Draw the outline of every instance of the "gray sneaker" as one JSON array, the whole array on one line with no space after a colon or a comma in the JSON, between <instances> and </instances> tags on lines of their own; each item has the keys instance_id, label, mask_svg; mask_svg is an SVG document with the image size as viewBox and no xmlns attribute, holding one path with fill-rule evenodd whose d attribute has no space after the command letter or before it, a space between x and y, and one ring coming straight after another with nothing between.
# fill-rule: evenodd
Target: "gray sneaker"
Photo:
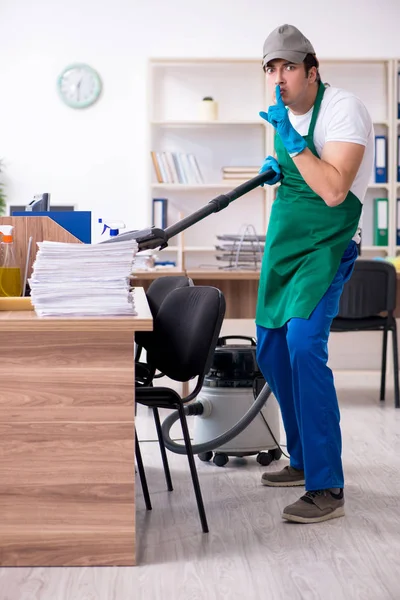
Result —
<instances>
[{"instance_id":1,"label":"gray sneaker","mask_svg":"<svg viewBox=\"0 0 400 600\"><path fill-rule=\"evenodd\" d=\"M290 466L285 466L281 471L275 472L264 472L261 478L261 484L272 487L282 487L303 486L305 485L304 472L303 470L297 470Z\"/></svg>"},{"instance_id":2,"label":"gray sneaker","mask_svg":"<svg viewBox=\"0 0 400 600\"><path fill-rule=\"evenodd\" d=\"M343 516L345 515L344 506L344 495L342 489L339 494L335 494L329 490L309 491L296 502L286 507L283 511L282 517L290 521L301 523L316 523Z\"/></svg>"}]
</instances>

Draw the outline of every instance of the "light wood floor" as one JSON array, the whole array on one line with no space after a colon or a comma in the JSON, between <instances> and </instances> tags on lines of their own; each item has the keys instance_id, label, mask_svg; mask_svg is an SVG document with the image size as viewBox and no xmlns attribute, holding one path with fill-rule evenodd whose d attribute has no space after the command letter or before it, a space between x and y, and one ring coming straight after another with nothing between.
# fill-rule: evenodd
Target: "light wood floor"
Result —
<instances>
[{"instance_id":1,"label":"light wood floor","mask_svg":"<svg viewBox=\"0 0 400 600\"><path fill-rule=\"evenodd\" d=\"M377 390L338 390L342 413L346 485L346 517L318 525L297 525L284 522L280 516L283 506L297 499L302 489L269 489L260 485L260 477L265 468L256 464L255 458L233 459L223 469L196 459L211 533L202 535L185 456L169 455L175 489L171 494L166 491L157 444L152 442L141 442L153 505L152 513L146 512L139 483L137 487L137 541L139 566L132 568L17 568L0 570L0 600L293 600L398 600L400 596L400 411L395 411L389 391L386 406L379 406ZM145 408L139 408L138 429L140 439L155 439L150 412ZM284 458L267 469L281 468L288 461Z\"/></svg>"}]
</instances>

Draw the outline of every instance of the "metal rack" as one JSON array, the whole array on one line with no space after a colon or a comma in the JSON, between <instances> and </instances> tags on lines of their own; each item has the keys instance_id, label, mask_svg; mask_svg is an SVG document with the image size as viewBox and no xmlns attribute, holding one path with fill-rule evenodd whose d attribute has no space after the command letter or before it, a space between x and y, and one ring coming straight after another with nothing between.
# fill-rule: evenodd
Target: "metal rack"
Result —
<instances>
[{"instance_id":1,"label":"metal rack","mask_svg":"<svg viewBox=\"0 0 400 600\"><path fill-rule=\"evenodd\" d=\"M261 267L265 241L265 235L257 235L254 225L248 224L244 224L238 234L231 234L217 235L217 239L221 242L215 246L217 251L216 260L228 263L220 267L225 270L241 270L245 269L259 271Z\"/></svg>"}]
</instances>

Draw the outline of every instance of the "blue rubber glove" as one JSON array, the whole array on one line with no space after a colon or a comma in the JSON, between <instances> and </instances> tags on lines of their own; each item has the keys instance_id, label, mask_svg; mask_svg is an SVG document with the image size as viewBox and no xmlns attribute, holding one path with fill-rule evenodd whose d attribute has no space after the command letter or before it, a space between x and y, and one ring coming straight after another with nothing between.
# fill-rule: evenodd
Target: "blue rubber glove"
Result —
<instances>
[{"instance_id":1,"label":"blue rubber glove","mask_svg":"<svg viewBox=\"0 0 400 600\"><path fill-rule=\"evenodd\" d=\"M280 180L281 175L281 171L279 165L277 161L274 157L270 156L269 156L267 157L266 157L259 171L259 175L260 174L266 171L270 168L271 168L276 172L276 176L266 182L268 185L272 185L276 183ZM261 184L262 187L265 184Z\"/></svg>"},{"instance_id":2,"label":"blue rubber glove","mask_svg":"<svg viewBox=\"0 0 400 600\"><path fill-rule=\"evenodd\" d=\"M286 149L291 157L293 157L302 152L307 146L306 142L302 136L296 131L290 122L287 109L282 100L279 86L277 84L276 89L276 96L277 104L269 107L268 112L260 112L259 115L273 126L277 130Z\"/></svg>"}]
</instances>

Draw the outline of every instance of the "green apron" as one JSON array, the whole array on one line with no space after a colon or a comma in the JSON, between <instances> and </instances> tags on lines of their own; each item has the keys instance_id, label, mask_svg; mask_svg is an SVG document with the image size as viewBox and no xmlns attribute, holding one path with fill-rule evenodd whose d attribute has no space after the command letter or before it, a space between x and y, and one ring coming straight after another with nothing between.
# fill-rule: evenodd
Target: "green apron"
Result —
<instances>
[{"instance_id":1,"label":"green apron","mask_svg":"<svg viewBox=\"0 0 400 600\"><path fill-rule=\"evenodd\" d=\"M283 177L277 193L277 197L272 206L260 276L256 314L256 324L268 328L280 328L290 319L295 317L307 319L315 308L333 281L345 250L357 231L362 208L361 203L353 193L349 192L344 201L338 206L330 207L307 185L282 143L280 136L276 132L275 139L275 149ZM311 152L318 157L313 140L314 130L325 89L324 85L320 84L315 102L308 134L304 137Z\"/></svg>"}]
</instances>

